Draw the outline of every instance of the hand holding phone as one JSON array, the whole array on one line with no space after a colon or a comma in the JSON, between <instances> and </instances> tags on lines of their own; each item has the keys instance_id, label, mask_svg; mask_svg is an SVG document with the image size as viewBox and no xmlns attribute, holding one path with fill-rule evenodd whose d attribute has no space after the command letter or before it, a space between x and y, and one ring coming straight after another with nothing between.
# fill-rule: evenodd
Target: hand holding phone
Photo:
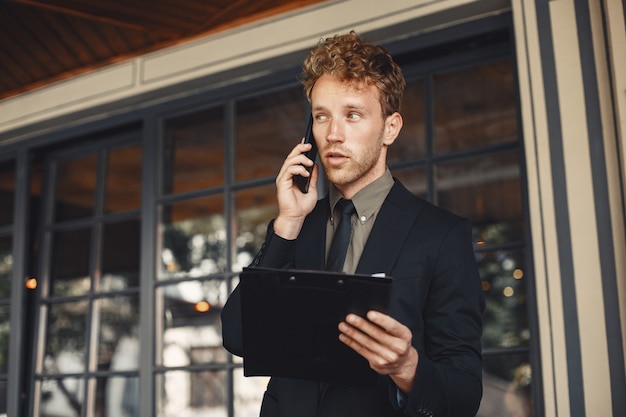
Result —
<instances>
[{"instance_id":1,"label":"hand holding phone","mask_svg":"<svg viewBox=\"0 0 626 417\"><path fill-rule=\"evenodd\" d=\"M303 154L309 158L309 159L315 162L317 155L317 149L315 141L313 135L312 130L313 120L312 115L309 119L307 127L304 138L304 143L311 143L312 145L311 149ZM293 176L293 180L296 185L301 191L303 193L308 193L311 177L311 173L314 166L306 167L309 174L308 178L300 175Z\"/></svg>"}]
</instances>

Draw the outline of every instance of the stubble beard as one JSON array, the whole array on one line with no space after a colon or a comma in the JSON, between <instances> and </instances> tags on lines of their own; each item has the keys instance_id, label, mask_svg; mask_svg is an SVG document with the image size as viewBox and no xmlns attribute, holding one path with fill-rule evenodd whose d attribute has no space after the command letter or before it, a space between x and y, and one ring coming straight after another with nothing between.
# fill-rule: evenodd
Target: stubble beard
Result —
<instances>
[{"instance_id":1,"label":"stubble beard","mask_svg":"<svg viewBox=\"0 0 626 417\"><path fill-rule=\"evenodd\" d=\"M350 157L346 164L338 168L333 167L329 167L323 164L326 175L330 183L334 184L338 188L344 188L357 183L362 180L365 185L377 178L378 174L375 171L381 156L382 146L374 148L369 148L364 156L360 158L356 158L350 153L346 154Z\"/></svg>"}]
</instances>

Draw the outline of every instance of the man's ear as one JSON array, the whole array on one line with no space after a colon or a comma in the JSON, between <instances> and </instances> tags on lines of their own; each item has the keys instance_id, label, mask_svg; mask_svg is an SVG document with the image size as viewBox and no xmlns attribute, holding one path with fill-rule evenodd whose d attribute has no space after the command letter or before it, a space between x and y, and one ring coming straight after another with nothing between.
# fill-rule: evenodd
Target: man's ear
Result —
<instances>
[{"instance_id":1,"label":"man's ear","mask_svg":"<svg viewBox=\"0 0 626 417\"><path fill-rule=\"evenodd\" d=\"M394 143L395 140L399 134L401 129L403 125L403 121L402 117L399 112L395 112L388 116L385 120L383 144L389 146Z\"/></svg>"}]
</instances>

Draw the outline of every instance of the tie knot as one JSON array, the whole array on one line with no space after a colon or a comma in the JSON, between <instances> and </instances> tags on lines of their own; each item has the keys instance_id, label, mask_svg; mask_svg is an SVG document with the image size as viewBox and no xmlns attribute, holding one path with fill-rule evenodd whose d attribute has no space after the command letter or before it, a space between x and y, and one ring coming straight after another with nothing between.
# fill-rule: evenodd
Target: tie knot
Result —
<instances>
[{"instance_id":1,"label":"tie knot","mask_svg":"<svg viewBox=\"0 0 626 417\"><path fill-rule=\"evenodd\" d=\"M348 217L352 215L354 213L355 209L355 208L351 200L341 199L337 202L336 206L339 212L341 213L342 217L348 216Z\"/></svg>"}]
</instances>

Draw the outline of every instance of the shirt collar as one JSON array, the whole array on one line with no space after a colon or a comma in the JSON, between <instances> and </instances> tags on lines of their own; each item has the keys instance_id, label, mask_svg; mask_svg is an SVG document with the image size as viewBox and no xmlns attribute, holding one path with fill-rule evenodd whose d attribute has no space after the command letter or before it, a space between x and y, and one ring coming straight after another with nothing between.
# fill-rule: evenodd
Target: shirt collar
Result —
<instances>
[{"instance_id":1,"label":"shirt collar","mask_svg":"<svg viewBox=\"0 0 626 417\"><path fill-rule=\"evenodd\" d=\"M352 201L355 207L358 218L361 223L364 223L372 217L381 206L394 183L393 177L388 168L384 174L362 189L353 196ZM329 194L331 221L336 203L343 197L333 184L329 187Z\"/></svg>"}]
</instances>

